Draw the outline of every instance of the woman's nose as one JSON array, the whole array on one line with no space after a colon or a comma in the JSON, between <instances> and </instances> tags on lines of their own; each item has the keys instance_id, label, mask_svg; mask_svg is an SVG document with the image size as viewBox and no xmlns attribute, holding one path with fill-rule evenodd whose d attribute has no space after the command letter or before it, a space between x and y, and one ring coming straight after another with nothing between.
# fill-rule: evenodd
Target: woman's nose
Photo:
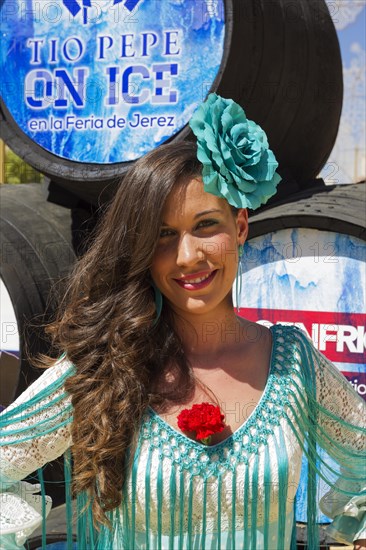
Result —
<instances>
[{"instance_id":1,"label":"woman's nose","mask_svg":"<svg viewBox=\"0 0 366 550\"><path fill-rule=\"evenodd\" d=\"M193 264L204 259L205 255L203 249L203 244L201 240L189 234L185 234L180 240L178 245L177 256L177 265L188 265Z\"/></svg>"}]
</instances>

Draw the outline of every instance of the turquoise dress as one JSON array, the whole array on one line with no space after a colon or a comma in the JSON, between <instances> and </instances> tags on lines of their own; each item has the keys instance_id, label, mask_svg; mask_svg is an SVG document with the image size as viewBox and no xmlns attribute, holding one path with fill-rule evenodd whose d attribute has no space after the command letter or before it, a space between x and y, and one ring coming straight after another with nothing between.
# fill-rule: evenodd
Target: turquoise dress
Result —
<instances>
[{"instance_id":1,"label":"turquoise dress","mask_svg":"<svg viewBox=\"0 0 366 550\"><path fill-rule=\"evenodd\" d=\"M271 327L273 342L268 379L260 400L243 425L226 439L215 445L205 446L177 431L150 408L143 417L133 463L123 490L122 505L109 514L113 527L111 531L104 527L99 533L92 526L90 509L78 515L78 549L120 550L145 549L222 550L287 550L295 548L295 506L303 456L307 457L308 491L309 548L318 548L316 519L318 507L332 520L328 533L346 544L365 536L366 496L365 485L365 404L339 371L314 346L299 328L277 324ZM70 428L72 409L69 396L63 391L63 382L74 368L64 356L45 373L0 416L4 426L1 441L1 462L5 489L1 517L4 548L19 548L42 519L40 507L35 506L35 496L13 483L66 451L71 444ZM320 446L333 458L330 464L322 463ZM87 501L84 494L77 497L76 508L80 512ZM14 510L22 510L22 525L15 521ZM318 486L327 487L318 503ZM70 478L69 463L66 459L66 479Z\"/></svg>"}]
</instances>

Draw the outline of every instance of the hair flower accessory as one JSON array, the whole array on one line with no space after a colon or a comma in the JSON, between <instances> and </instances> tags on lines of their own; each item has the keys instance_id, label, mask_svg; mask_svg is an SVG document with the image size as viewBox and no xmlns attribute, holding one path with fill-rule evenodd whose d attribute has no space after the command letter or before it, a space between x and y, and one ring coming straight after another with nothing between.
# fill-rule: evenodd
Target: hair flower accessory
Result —
<instances>
[{"instance_id":1,"label":"hair flower accessory","mask_svg":"<svg viewBox=\"0 0 366 550\"><path fill-rule=\"evenodd\" d=\"M185 432L194 432L196 439L204 444L209 444L213 434L221 432L225 428L224 419L224 415L220 412L220 407L205 402L201 404L195 404L189 409L182 410L178 416L178 427Z\"/></svg>"},{"instance_id":2,"label":"hair flower accessory","mask_svg":"<svg viewBox=\"0 0 366 550\"><path fill-rule=\"evenodd\" d=\"M226 199L230 204L238 208L249 208L253 210L266 203L276 192L276 187L282 178L276 172L278 164L273 153L269 148L267 137L263 129L253 121L247 119L243 108L230 99L225 99L212 92L207 99L196 111L190 121L190 127L197 138L198 150L198 159L203 165L202 177L205 191Z\"/></svg>"}]
</instances>

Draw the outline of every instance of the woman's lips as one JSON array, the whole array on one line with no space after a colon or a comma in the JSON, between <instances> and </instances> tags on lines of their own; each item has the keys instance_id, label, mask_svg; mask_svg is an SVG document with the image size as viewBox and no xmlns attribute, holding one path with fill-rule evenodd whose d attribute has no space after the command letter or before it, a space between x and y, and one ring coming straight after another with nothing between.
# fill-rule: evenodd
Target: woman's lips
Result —
<instances>
[{"instance_id":1,"label":"woman's lips","mask_svg":"<svg viewBox=\"0 0 366 550\"><path fill-rule=\"evenodd\" d=\"M180 280L176 279L175 280L181 287L187 290L196 290L201 289L209 285L210 283L214 278L218 270L214 270L208 277L208 278L200 282L196 283L192 283L184 282Z\"/></svg>"}]
</instances>

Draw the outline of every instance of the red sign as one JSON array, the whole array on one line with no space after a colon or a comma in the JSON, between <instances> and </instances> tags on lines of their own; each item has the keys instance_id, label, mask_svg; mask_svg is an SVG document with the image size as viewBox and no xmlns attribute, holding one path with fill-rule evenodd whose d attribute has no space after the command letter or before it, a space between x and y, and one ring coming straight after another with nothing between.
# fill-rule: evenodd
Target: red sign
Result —
<instances>
[{"instance_id":1,"label":"red sign","mask_svg":"<svg viewBox=\"0 0 366 550\"><path fill-rule=\"evenodd\" d=\"M366 358L365 352L366 346L366 314L352 313L329 312L252 308L239 308L239 315L247 319L257 322L263 322L267 321L274 324L296 325L306 333L312 339L314 346L333 362L342 363L353 363L366 364Z\"/></svg>"}]
</instances>

